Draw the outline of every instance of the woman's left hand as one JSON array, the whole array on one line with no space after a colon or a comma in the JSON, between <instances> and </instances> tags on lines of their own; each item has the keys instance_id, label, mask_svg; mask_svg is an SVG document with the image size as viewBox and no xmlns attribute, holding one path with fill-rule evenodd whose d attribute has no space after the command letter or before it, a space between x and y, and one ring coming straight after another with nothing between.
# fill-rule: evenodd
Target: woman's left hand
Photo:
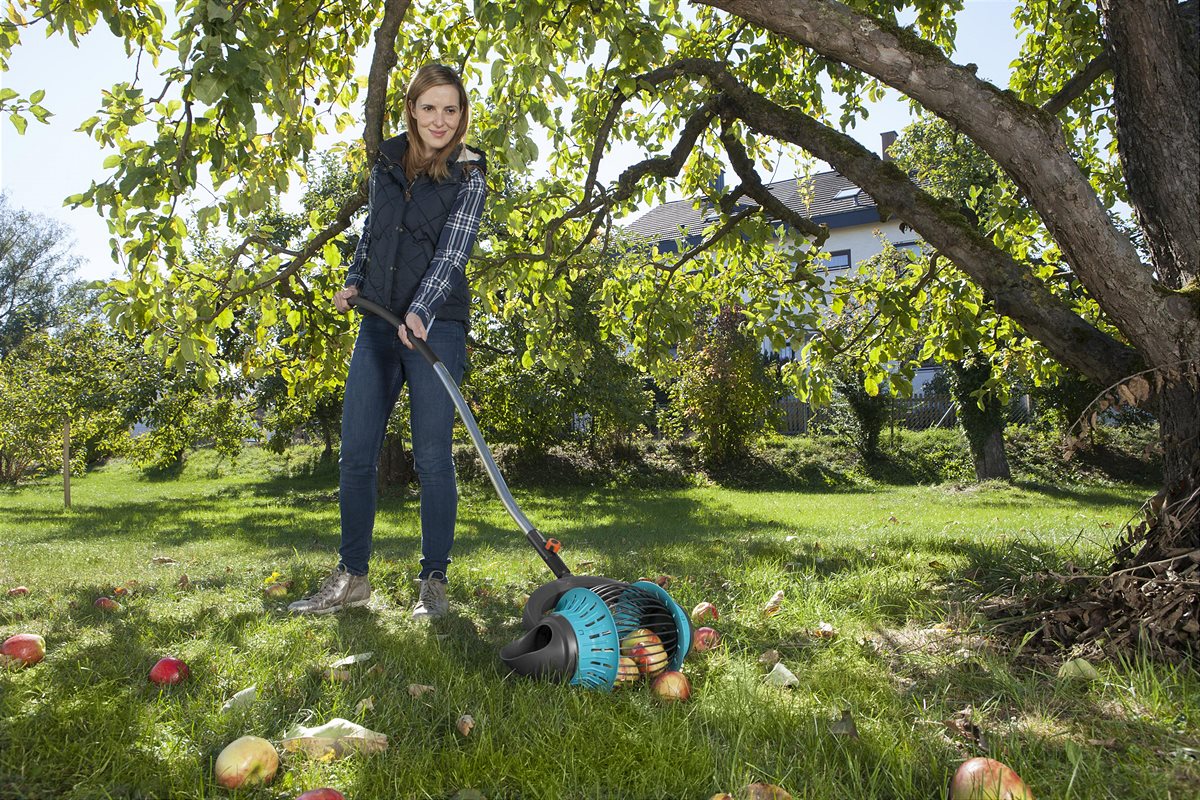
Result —
<instances>
[{"instance_id":1,"label":"woman's left hand","mask_svg":"<svg viewBox=\"0 0 1200 800\"><path fill-rule=\"evenodd\" d=\"M413 349L414 345L409 341L408 334L410 331L413 336L422 340L426 340L427 336L427 332L424 324L420 317L414 313L409 312L405 318L405 324L400 326L398 330L399 337L402 341L409 349Z\"/></svg>"}]
</instances>

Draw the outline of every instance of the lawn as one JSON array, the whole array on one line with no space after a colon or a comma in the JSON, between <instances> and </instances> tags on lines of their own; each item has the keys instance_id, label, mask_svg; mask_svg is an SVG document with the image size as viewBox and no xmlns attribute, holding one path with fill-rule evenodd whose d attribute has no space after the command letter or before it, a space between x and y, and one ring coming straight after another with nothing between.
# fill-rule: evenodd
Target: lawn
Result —
<instances>
[{"instance_id":1,"label":"lawn","mask_svg":"<svg viewBox=\"0 0 1200 800\"><path fill-rule=\"evenodd\" d=\"M289 617L283 609L333 566L337 544L336 478L330 470L311 470L307 453L282 458L251 450L233 464L199 453L180 477L151 481L118 463L73 481L71 512L53 481L0 493L0 590L25 584L27 597L0 597L0 637L27 631L46 637L48 657L30 669L0 673L0 798L204 798L234 796L213 783L213 761L225 744L246 733L277 741L288 727L344 717L390 737L387 752L323 762L289 754L269 787L241 792L242 797L290 798L313 786L334 786L351 798L448 798L467 788L495 798L704 798L759 780L779 784L797 798L907 800L939 798L960 760L987 751L1022 773L1039 799L1192 798L1200 795L1200 680L1195 673L1133 659L1098 663L1099 682L1060 682L1050 664L991 634L973 612L974 598L999 590L1005 579L1057 565L1094 563L1146 493L1146 487L863 487L830 493L752 492L709 487L656 491L515 489L523 510L546 534L562 540L567 564L622 580L670 575L672 596L686 609L705 599L720 608L721 647L690 656L684 668L695 688L690 702L664 705L641 686L604 694L508 676L497 651L518 635L522 598L551 576L485 487L464 487L451 577L456 616L430 626L410 622L418 544L416 499L399 495L382 500L372 570L375 595L369 607L319 619ZM147 681L150 665L167 653L188 661L192 678L164 691ZM801 683L790 690L765 684L759 655L774 648ZM342 683L321 674L333 660L370 650L375 655ZM92 601L130 582L116 614L95 609ZM275 573L294 584L286 599L266 598L263 582ZM222 703L254 683L258 698L248 707L223 713ZM761 608L778 589L786 595L780 614L764 617ZM858 736L838 735L830 729L847 709ZM465 738L454 725L464 713L478 724ZM418 699L409 695L410 683L436 687Z\"/></svg>"}]
</instances>

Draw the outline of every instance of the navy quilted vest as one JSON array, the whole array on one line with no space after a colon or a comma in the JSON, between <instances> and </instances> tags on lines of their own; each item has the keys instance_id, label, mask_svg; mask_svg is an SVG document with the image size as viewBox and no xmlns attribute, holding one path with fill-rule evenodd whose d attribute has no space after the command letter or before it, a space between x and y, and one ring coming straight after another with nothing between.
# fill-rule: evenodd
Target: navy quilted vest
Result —
<instances>
[{"instance_id":1,"label":"navy quilted vest","mask_svg":"<svg viewBox=\"0 0 1200 800\"><path fill-rule=\"evenodd\" d=\"M370 243L362 288L363 296L388 307L400 316L406 313L433 258L443 228L455 203L464 176L462 162L452 162L448 179L436 183L423 173L410 183L402 166L407 144L407 134L401 134L383 142L370 179ZM437 319L468 320L470 296L465 276L436 313Z\"/></svg>"}]
</instances>

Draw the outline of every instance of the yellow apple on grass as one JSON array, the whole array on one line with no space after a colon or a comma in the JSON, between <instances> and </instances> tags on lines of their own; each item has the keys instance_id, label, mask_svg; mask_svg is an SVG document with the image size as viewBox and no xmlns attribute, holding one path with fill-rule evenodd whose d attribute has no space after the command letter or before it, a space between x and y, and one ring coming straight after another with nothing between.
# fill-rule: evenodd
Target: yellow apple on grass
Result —
<instances>
[{"instance_id":1,"label":"yellow apple on grass","mask_svg":"<svg viewBox=\"0 0 1200 800\"><path fill-rule=\"evenodd\" d=\"M218 756L214 769L217 782L223 787L234 789L244 786L249 786L269 783L273 778L279 766L278 753L270 742L259 737L247 735L239 738L225 747Z\"/></svg>"}]
</instances>

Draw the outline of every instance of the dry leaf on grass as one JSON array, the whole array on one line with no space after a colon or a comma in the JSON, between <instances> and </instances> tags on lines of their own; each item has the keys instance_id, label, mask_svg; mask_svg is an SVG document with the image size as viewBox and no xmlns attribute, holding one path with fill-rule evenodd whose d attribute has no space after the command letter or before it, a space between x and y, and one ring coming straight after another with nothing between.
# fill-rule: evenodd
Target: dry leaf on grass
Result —
<instances>
[{"instance_id":1,"label":"dry leaf on grass","mask_svg":"<svg viewBox=\"0 0 1200 800\"><path fill-rule=\"evenodd\" d=\"M323 670L323 677L328 680L338 682L349 682L351 679L351 673L349 669L334 668L330 667Z\"/></svg>"},{"instance_id":2,"label":"dry leaf on grass","mask_svg":"<svg viewBox=\"0 0 1200 800\"><path fill-rule=\"evenodd\" d=\"M837 638L839 632L829 623L823 621L819 623L818 627L809 631L810 635L816 638L830 639L831 640Z\"/></svg>"},{"instance_id":3,"label":"dry leaf on grass","mask_svg":"<svg viewBox=\"0 0 1200 800\"><path fill-rule=\"evenodd\" d=\"M361 715L366 711L374 710L374 701L372 695L361 700L356 704L355 711L356 716Z\"/></svg>"},{"instance_id":4,"label":"dry leaf on grass","mask_svg":"<svg viewBox=\"0 0 1200 800\"><path fill-rule=\"evenodd\" d=\"M973 706L967 706L942 723L950 733L965 740L985 752L990 752L990 747L986 735L980 726L973 721Z\"/></svg>"},{"instance_id":5,"label":"dry leaf on grass","mask_svg":"<svg viewBox=\"0 0 1200 800\"><path fill-rule=\"evenodd\" d=\"M762 613L766 616L772 616L778 613L781 609L784 598L784 591L780 590L775 593L764 607Z\"/></svg>"},{"instance_id":6,"label":"dry leaf on grass","mask_svg":"<svg viewBox=\"0 0 1200 800\"><path fill-rule=\"evenodd\" d=\"M257 691L256 685L252 685L237 692L224 703L221 709L222 712L227 712L250 705L256 698Z\"/></svg>"},{"instance_id":7,"label":"dry leaf on grass","mask_svg":"<svg viewBox=\"0 0 1200 800\"><path fill-rule=\"evenodd\" d=\"M387 736L341 718L335 718L322 725L312 728L296 725L283 736L282 745L286 752L303 752L313 758L338 758L353 753L372 753L385 751L387 747Z\"/></svg>"},{"instance_id":8,"label":"dry leaf on grass","mask_svg":"<svg viewBox=\"0 0 1200 800\"><path fill-rule=\"evenodd\" d=\"M175 559L167 556L153 556L150 563L157 565L165 565L178 563Z\"/></svg>"},{"instance_id":9,"label":"dry leaf on grass","mask_svg":"<svg viewBox=\"0 0 1200 800\"><path fill-rule=\"evenodd\" d=\"M768 668L772 668L779 662L781 657L778 651L773 649L770 649L763 652L758 658L758 663Z\"/></svg>"},{"instance_id":10,"label":"dry leaf on grass","mask_svg":"<svg viewBox=\"0 0 1200 800\"><path fill-rule=\"evenodd\" d=\"M407 690L411 697L415 698L419 698L425 695L425 694L435 692L436 690L434 686L418 684L408 684Z\"/></svg>"},{"instance_id":11,"label":"dry leaf on grass","mask_svg":"<svg viewBox=\"0 0 1200 800\"><path fill-rule=\"evenodd\" d=\"M476 724L474 718L468 714L464 714L456 721L456 727L459 733L464 737L469 736Z\"/></svg>"}]
</instances>

